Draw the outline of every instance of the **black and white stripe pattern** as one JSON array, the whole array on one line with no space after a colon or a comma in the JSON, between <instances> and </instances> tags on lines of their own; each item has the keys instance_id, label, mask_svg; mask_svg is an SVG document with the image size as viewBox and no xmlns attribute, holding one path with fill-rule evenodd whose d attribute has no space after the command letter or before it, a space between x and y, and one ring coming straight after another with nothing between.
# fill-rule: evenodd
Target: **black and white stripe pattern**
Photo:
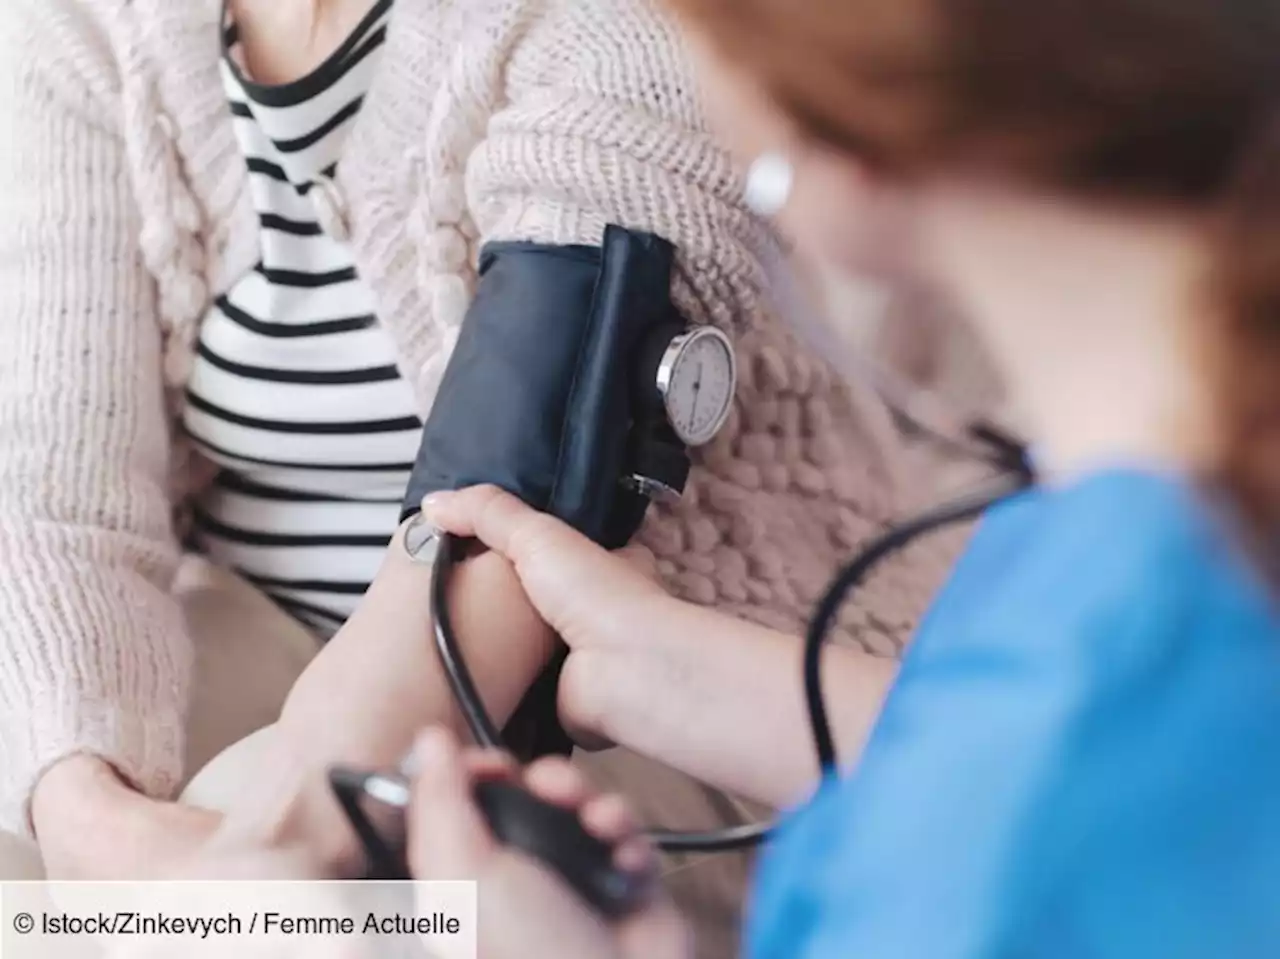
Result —
<instances>
[{"instance_id":1,"label":"black and white stripe pattern","mask_svg":"<svg viewBox=\"0 0 1280 959\"><path fill-rule=\"evenodd\" d=\"M241 572L324 636L343 623L373 578L394 528L421 430L412 391L396 370L394 344L376 320L372 293L358 277L350 252L323 230L311 196L316 179L332 175L377 63L392 0L382 0L342 47L314 73L293 84L270 87L253 84L239 64L237 29L226 29L223 78L238 139L248 164L251 195L260 219L261 262L217 300L202 324L184 424L203 452L224 469L198 508L196 527L199 545L214 559Z\"/></svg>"}]
</instances>

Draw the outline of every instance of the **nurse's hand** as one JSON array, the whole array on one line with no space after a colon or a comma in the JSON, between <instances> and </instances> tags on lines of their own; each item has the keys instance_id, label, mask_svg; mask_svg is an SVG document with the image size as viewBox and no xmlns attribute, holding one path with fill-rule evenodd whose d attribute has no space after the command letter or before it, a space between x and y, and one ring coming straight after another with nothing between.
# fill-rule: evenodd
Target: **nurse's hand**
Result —
<instances>
[{"instance_id":1,"label":"nurse's hand","mask_svg":"<svg viewBox=\"0 0 1280 959\"><path fill-rule=\"evenodd\" d=\"M654 559L643 547L633 546L614 553L606 550L555 517L534 510L514 496L493 486L480 486L457 492L432 494L423 501L424 516L444 531L477 539L511 562L532 606L571 649L559 685L560 718L580 746L591 749L609 745L601 735L602 713L610 707L601 700L600 670L607 659L611 668L624 668L631 651L651 645L653 637L682 630L675 622L682 604L667 594L657 580Z\"/></svg>"},{"instance_id":2,"label":"nurse's hand","mask_svg":"<svg viewBox=\"0 0 1280 959\"><path fill-rule=\"evenodd\" d=\"M642 626L653 614L655 606L671 600L656 580L653 557L643 547L633 546L612 554L555 517L536 511L511 494L493 486L479 486L456 492L430 494L422 503L426 518L447 532L480 540L484 545L506 557L513 564L529 599L547 624L573 649L610 643L624 643L647 631Z\"/></svg>"},{"instance_id":3,"label":"nurse's hand","mask_svg":"<svg viewBox=\"0 0 1280 959\"><path fill-rule=\"evenodd\" d=\"M479 959L525 959L530 956L554 956L566 959L688 959L692 947L684 923L658 885L655 856L650 846L637 832L625 803L617 795L593 795L580 773L565 759L548 759L535 763L520 774L502 754L460 750L450 733L435 728L423 734L416 747L414 789L409 821L409 859L414 878L426 881L477 880L481 905L479 936ZM620 867L637 872L649 869L654 875L653 898L643 910L613 925L601 920L555 875L536 861L496 841L471 799L471 786L477 778L503 778L523 775L524 785L545 800L577 810L585 827L599 838L617 847Z\"/></svg>"}]
</instances>

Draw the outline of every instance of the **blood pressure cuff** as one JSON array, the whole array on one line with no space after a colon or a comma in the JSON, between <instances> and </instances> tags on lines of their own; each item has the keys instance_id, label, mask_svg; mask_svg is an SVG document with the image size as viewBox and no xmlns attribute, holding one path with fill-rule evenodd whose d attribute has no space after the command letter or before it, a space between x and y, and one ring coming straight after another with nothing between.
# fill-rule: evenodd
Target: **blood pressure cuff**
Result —
<instances>
[{"instance_id":1,"label":"blood pressure cuff","mask_svg":"<svg viewBox=\"0 0 1280 959\"><path fill-rule=\"evenodd\" d=\"M413 515L425 494L486 483L504 488L538 510L551 513L609 549L623 546L639 528L649 500L621 485L636 459L633 423L642 392L634 382L638 356L657 330L685 327L669 297L674 254L671 244L656 236L610 226L600 247L508 242L488 244L481 253L479 284L428 418L406 496L403 516ZM571 745L554 718L558 662L532 689L508 728L508 744L527 758L538 753L567 752Z\"/></svg>"},{"instance_id":2,"label":"blood pressure cuff","mask_svg":"<svg viewBox=\"0 0 1280 959\"><path fill-rule=\"evenodd\" d=\"M624 546L641 524L648 499L621 486L636 457L632 427L638 391L634 382L637 356L656 329L685 327L670 299L674 248L658 236L609 226L601 246L557 246L520 242L488 244L481 253L479 286L425 426L420 449L406 495L404 517L416 512L424 495L487 483L502 487L540 511L549 512L609 549Z\"/></svg>"}]
</instances>

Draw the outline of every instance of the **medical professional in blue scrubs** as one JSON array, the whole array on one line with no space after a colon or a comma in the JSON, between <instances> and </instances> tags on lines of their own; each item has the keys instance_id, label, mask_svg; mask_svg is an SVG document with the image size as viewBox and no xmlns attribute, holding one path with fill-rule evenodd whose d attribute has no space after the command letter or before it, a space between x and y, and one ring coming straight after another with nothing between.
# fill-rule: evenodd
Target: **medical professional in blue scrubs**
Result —
<instances>
[{"instance_id":1,"label":"medical professional in blue scrubs","mask_svg":"<svg viewBox=\"0 0 1280 959\"><path fill-rule=\"evenodd\" d=\"M753 200L776 215L826 304L849 276L930 285L961 308L1003 373L1012 409L1038 452L1039 483L991 510L918 634L865 749L790 817L763 859L748 921L746 952L755 959L1083 959L1257 959L1280 956L1280 195L1280 0L671 0L703 56L708 104L753 171ZM466 798L466 755L434 733L421 750L414 858L423 877L480 876L487 921L485 959L531 954L671 958L690 954L666 905L613 930L594 920L539 869L492 844ZM682 622L678 603L650 596L626 568L561 526L490 490L470 490L427 504L434 521L458 533L475 533L516 562L535 605L567 637L628 616L658 635ZM616 835L625 817L588 802L585 813ZM541 789L582 803L583 789L561 782ZM833 309L827 330L852 341L854 332Z\"/></svg>"}]
</instances>

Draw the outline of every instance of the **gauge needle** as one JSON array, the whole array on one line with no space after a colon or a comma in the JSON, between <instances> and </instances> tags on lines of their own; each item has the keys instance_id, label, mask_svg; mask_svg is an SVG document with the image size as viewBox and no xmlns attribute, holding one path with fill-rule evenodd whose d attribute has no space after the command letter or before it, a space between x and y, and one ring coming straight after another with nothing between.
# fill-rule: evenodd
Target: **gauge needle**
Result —
<instances>
[{"instance_id":1,"label":"gauge needle","mask_svg":"<svg viewBox=\"0 0 1280 959\"><path fill-rule=\"evenodd\" d=\"M697 410L698 398L700 393L703 370L703 365L699 362L697 375L693 387L693 402L690 416L692 423L696 423L697 419Z\"/></svg>"}]
</instances>

